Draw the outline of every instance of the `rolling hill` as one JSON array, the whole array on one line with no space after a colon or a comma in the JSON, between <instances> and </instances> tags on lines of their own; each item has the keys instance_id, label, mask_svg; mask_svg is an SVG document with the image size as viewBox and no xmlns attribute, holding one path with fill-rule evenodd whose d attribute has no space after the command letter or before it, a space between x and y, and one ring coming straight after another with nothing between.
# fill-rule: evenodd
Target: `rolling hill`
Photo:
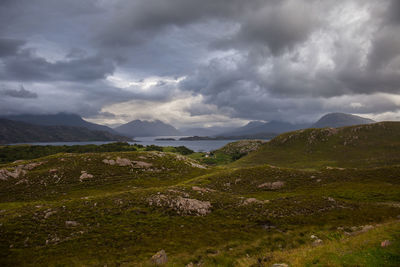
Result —
<instances>
[{"instance_id":1,"label":"rolling hill","mask_svg":"<svg viewBox=\"0 0 400 267\"><path fill-rule=\"evenodd\" d=\"M234 164L241 165L248 165L267 164L290 167L303 168L314 168L330 166L335 167L371 167L389 165L400 164L400 158L398 152L400 149L400 122L382 122L378 123L338 128L308 129L291 132L280 135L262 146L258 151L251 153Z\"/></svg>"},{"instance_id":2,"label":"rolling hill","mask_svg":"<svg viewBox=\"0 0 400 267\"><path fill-rule=\"evenodd\" d=\"M90 130L84 127L62 126L50 126L36 125L23 122L3 119L0 119L0 144L20 143L39 142L68 142L75 141L73 142L84 141L130 141L130 138L110 133L106 131Z\"/></svg>"},{"instance_id":3,"label":"rolling hill","mask_svg":"<svg viewBox=\"0 0 400 267\"><path fill-rule=\"evenodd\" d=\"M19 121L36 125L53 126L65 126L80 127L84 127L90 130L101 131L105 131L114 134L118 134L114 130L109 127L89 122L83 119L78 115L75 114L60 113L56 114L48 114L44 115L34 114L26 114L16 115L2 116L2 118L15 121Z\"/></svg>"}]
</instances>

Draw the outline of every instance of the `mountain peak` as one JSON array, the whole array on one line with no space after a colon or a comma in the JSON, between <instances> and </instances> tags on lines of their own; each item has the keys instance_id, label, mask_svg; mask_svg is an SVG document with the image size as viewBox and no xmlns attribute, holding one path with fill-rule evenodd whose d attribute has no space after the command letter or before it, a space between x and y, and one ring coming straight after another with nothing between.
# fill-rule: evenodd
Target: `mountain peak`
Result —
<instances>
[{"instance_id":1,"label":"mountain peak","mask_svg":"<svg viewBox=\"0 0 400 267\"><path fill-rule=\"evenodd\" d=\"M118 132L130 136L136 136L134 137L141 136L178 136L182 134L179 131L171 125L165 123L159 120L150 121L144 120L134 120L127 123L117 127L114 129Z\"/></svg>"},{"instance_id":2,"label":"mountain peak","mask_svg":"<svg viewBox=\"0 0 400 267\"><path fill-rule=\"evenodd\" d=\"M312 125L313 128L317 128L332 127L334 128L347 126L374 123L375 121L370 119L350 114L337 112L335 113L329 113L321 117L317 122Z\"/></svg>"}]
</instances>

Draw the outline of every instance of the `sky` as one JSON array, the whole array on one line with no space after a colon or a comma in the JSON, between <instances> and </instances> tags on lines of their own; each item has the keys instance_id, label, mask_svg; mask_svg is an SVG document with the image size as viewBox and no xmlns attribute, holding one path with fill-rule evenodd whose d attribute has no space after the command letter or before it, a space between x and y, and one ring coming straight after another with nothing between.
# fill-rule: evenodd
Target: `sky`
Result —
<instances>
[{"instance_id":1,"label":"sky","mask_svg":"<svg viewBox=\"0 0 400 267\"><path fill-rule=\"evenodd\" d=\"M310 122L329 112L343 112L356 114L378 120L400 120L400 1L394 0L139 0L0 0L0 114L52 114L60 112L76 113L93 122L111 125L121 124L134 119L161 120L177 127L200 127L241 125L252 120L280 120L292 122Z\"/></svg>"}]
</instances>

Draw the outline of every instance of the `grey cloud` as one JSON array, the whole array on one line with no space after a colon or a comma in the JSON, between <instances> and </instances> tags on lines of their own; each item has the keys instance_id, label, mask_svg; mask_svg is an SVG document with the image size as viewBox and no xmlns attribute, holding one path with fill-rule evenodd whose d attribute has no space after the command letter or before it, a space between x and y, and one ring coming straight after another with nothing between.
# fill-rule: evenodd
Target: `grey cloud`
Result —
<instances>
[{"instance_id":1,"label":"grey cloud","mask_svg":"<svg viewBox=\"0 0 400 267\"><path fill-rule=\"evenodd\" d=\"M398 24L400 24L400 1L396 0L391 0L388 9L388 13L387 17L389 21Z\"/></svg>"},{"instance_id":2,"label":"grey cloud","mask_svg":"<svg viewBox=\"0 0 400 267\"><path fill-rule=\"evenodd\" d=\"M271 52L275 54L281 53L283 50L292 48L295 44L306 40L307 38L318 25L318 20L310 10L312 10L312 1L286 1L278 1L270 5L266 5L262 8L245 17L241 23L241 27L237 34L229 38L217 41L213 46L217 48L231 47L246 48L250 45L255 45L268 46Z\"/></svg>"},{"instance_id":3,"label":"grey cloud","mask_svg":"<svg viewBox=\"0 0 400 267\"><path fill-rule=\"evenodd\" d=\"M12 97L0 97L0 114L33 113L41 113L39 114L64 112L71 113L77 113L83 116L96 116L101 113L103 107L112 104L131 100L135 99L136 95L128 91L110 86L101 81L97 81L86 84L79 84L68 82L56 82L49 85L45 85L39 84L31 85L40 96L26 101L27 99Z\"/></svg>"},{"instance_id":4,"label":"grey cloud","mask_svg":"<svg viewBox=\"0 0 400 267\"><path fill-rule=\"evenodd\" d=\"M0 89L0 95L7 96L15 98L23 98L27 99L32 98L36 98L39 96L34 92L32 92L25 89L21 84L20 89L4 89L6 88Z\"/></svg>"},{"instance_id":5,"label":"grey cloud","mask_svg":"<svg viewBox=\"0 0 400 267\"><path fill-rule=\"evenodd\" d=\"M25 41L13 39L4 38L0 38L0 58L3 57L9 56L16 55L18 51L19 51L21 46L25 44Z\"/></svg>"}]
</instances>

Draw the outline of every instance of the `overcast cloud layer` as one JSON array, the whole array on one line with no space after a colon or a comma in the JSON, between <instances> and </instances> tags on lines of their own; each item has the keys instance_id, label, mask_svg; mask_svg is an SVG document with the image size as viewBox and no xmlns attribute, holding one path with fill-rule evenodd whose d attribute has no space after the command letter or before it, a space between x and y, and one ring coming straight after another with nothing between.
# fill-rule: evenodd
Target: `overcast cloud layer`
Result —
<instances>
[{"instance_id":1,"label":"overcast cloud layer","mask_svg":"<svg viewBox=\"0 0 400 267\"><path fill-rule=\"evenodd\" d=\"M348 112L382 120L400 120L400 0L345 0L341 1L295 0L116 0L112 1L100 0L1 0L0 5L0 114L73 112L97 122L113 124L126 122L133 119L160 119L179 127L184 126L225 125L242 124L250 120L262 120L311 121L328 112Z\"/></svg>"}]
</instances>

